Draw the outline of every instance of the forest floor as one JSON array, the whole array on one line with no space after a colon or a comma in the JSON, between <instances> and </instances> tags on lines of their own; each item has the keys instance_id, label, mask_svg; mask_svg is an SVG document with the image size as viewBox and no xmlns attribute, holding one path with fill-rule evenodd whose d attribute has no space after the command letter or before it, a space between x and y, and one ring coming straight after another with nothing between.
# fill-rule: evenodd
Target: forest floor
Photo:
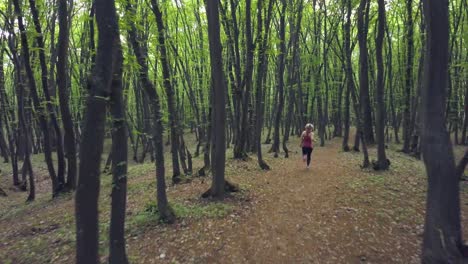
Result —
<instances>
[{"instance_id":1,"label":"forest floor","mask_svg":"<svg viewBox=\"0 0 468 264\"><path fill-rule=\"evenodd\" d=\"M203 200L199 197L209 186L210 178L194 178L190 183L167 187L169 199L179 218L174 225L159 224L155 212L155 176L153 164L132 164L129 169L129 179L126 232L127 236L127 250L131 263L420 263L419 255L421 246L425 205L426 183L425 171L423 162L396 151L399 146L390 146L387 153L392 163L389 171L379 172L360 169L362 155L358 153L345 153L340 150L341 139L329 140L324 148L316 147L313 153L312 168L306 169L298 152L297 139L293 139L289 145L292 151L290 158L272 158L270 154L264 154L272 170L265 173L259 169L254 158L246 162L227 160L226 177L240 186L241 192L227 198L224 203L216 203ZM1 164L2 174L0 185L8 193L9 197L0 197L0 263L73 263L75 238L73 196L67 195L51 201L49 183L46 176L44 166L36 172L39 176L37 200L25 205L26 194L8 189L11 179L6 164ZM100 201L100 251L102 263L106 261L108 241L111 177L103 174ZM461 182L462 218L464 237L468 237L468 182ZM460 157L464 148L456 148L456 155ZM197 158L194 162L195 167L200 166L202 161ZM42 157L34 157L39 165ZM370 152L374 157L376 150L371 148Z\"/></svg>"}]
</instances>

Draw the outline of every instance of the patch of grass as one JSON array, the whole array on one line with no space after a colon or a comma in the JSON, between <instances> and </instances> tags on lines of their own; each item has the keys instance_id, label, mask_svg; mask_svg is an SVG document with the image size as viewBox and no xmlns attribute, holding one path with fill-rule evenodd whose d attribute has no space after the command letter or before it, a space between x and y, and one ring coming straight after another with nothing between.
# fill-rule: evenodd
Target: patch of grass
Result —
<instances>
[{"instance_id":1,"label":"patch of grass","mask_svg":"<svg viewBox=\"0 0 468 264\"><path fill-rule=\"evenodd\" d=\"M155 166L154 163L145 163L141 164L138 164L129 166L128 171L128 177L136 177L142 175L146 175L154 171L155 170Z\"/></svg>"},{"instance_id":2,"label":"patch of grass","mask_svg":"<svg viewBox=\"0 0 468 264\"><path fill-rule=\"evenodd\" d=\"M184 204L175 202L170 204L177 218L181 219L188 218L198 219L207 218L220 218L224 217L230 213L234 209L231 205L219 202L212 202L204 204ZM159 211L158 210L156 201L151 201L146 205L144 210L133 217L129 220L129 225L141 226L157 224L160 223Z\"/></svg>"}]
</instances>

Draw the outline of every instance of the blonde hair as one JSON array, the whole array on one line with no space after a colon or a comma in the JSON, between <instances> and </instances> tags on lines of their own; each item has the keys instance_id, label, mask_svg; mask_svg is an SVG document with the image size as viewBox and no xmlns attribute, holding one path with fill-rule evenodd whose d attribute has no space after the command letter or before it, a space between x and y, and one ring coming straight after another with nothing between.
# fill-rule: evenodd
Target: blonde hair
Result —
<instances>
[{"instance_id":1,"label":"blonde hair","mask_svg":"<svg viewBox=\"0 0 468 264\"><path fill-rule=\"evenodd\" d=\"M310 128L312 131L314 128L313 124L309 123L307 124L306 124L305 128L308 129L306 128Z\"/></svg>"}]
</instances>

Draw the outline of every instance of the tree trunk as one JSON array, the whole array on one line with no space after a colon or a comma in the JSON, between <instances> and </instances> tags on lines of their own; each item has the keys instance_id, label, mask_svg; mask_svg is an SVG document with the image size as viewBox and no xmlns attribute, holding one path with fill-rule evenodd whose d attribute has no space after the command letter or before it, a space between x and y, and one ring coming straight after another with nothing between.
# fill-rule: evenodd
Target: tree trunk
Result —
<instances>
[{"instance_id":1,"label":"tree trunk","mask_svg":"<svg viewBox=\"0 0 468 264\"><path fill-rule=\"evenodd\" d=\"M350 150L348 142L349 141L350 127L350 102L351 90L355 89L354 85L352 63L352 53L350 40L351 28L351 17L352 11L351 0L346 0L346 7L347 11L346 16L346 22L344 26L344 48L346 65L345 69L346 79L346 86L345 109L345 120L344 125L345 129L342 147L345 152Z\"/></svg>"},{"instance_id":2,"label":"tree trunk","mask_svg":"<svg viewBox=\"0 0 468 264\"><path fill-rule=\"evenodd\" d=\"M70 92L68 89L68 80L67 76L68 62L69 32L69 27L68 29L69 22L67 6L67 0L58 0L59 29L58 44L57 78L58 91L60 103L60 108L64 130L65 155L68 162L67 177L65 189L74 190L76 187L76 175L77 171L76 148L75 134L74 132L72 116L70 112L69 101Z\"/></svg>"},{"instance_id":3,"label":"tree trunk","mask_svg":"<svg viewBox=\"0 0 468 264\"><path fill-rule=\"evenodd\" d=\"M248 127L248 122L249 104L252 87L253 64L254 46L252 34L251 4L251 0L246 0L245 11L245 33L246 51L245 49L246 59L244 77L243 84L245 85L245 89L241 94L242 106L238 109L240 116L240 120L238 132L235 143L234 150L234 158L239 159L245 159L247 156L246 150L249 130Z\"/></svg>"},{"instance_id":4,"label":"tree trunk","mask_svg":"<svg viewBox=\"0 0 468 264\"><path fill-rule=\"evenodd\" d=\"M64 175L65 171L65 162L64 158L62 136L60 128L58 123L54 106L52 104L52 99L50 95L49 86L48 71L46 63L45 53L45 49L42 30L40 24L38 10L37 11L35 0L29 0L31 12L37 35L36 34L36 39L37 45L39 49L39 57L41 72L42 89L46 100L45 104L47 107L43 110L47 109L50 120L54 129L57 144L56 148L58 164L57 175L58 185L56 191L57 193L61 192L65 184L65 179ZM49 146L44 146L47 148L52 146L52 141L50 141ZM44 130L44 137L47 137ZM47 131L49 128L46 124Z\"/></svg>"},{"instance_id":5,"label":"tree trunk","mask_svg":"<svg viewBox=\"0 0 468 264\"><path fill-rule=\"evenodd\" d=\"M406 7L407 18L406 31L407 29L406 35L407 47L406 56L406 64L405 87L405 94L404 101L405 99L403 118L403 153L410 153L411 133L411 100L411 92L413 88L413 64L414 42L413 38L414 36L413 19L412 0L406 0Z\"/></svg>"},{"instance_id":6,"label":"tree trunk","mask_svg":"<svg viewBox=\"0 0 468 264\"><path fill-rule=\"evenodd\" d=\"M267 163L263 160L261 144L262 144L261 139L264 115L264 103L265 98L264 93L264 77L267 73L267 56L266 52L268 45L268 40L272 10L275 0L269 0L267 15L265 20L264 33L263 30L263 22L262 18L263 0L259 0L257 4L257 31L259 35L258 42L259 46L258 53L258 58L256 82L255 100L255 122L256 120L255 129L255 151L256 149L258 163L261 169L265 170L269 170L270 168Z\"/></svg>"},{"instance_id":7,"label":"tree trunk","mask_svg":"<svg viewBox=\"0 0 468 264\"><path fill-rule=\"evenodd\" d=\"M127 192L127 182L128 142L125 115L125 108L123 99L122 76L122 68L123 56L120 41L117 39L118 44L116 44L118 50L116 55L111 89L110 104L110 110L112 117L112 174L113 180L111 196L111 209L110 232L109 244L110 248L109 255L109 263L114 264L127 264L128 262L125 245L125 219Z\"/></svg>"},{"instance_id":8,"label":"tree trunk","mask_svg":"<svg viewBox=\"0 0 468 264\"><path fill-rule=\"evenodd\" d=\"M225 135L225 128L226 112L225 108L226 92L227 89L222 60L222 49L220 37L219 9L218 5L218 1L208 1L206 6L208 25L208 32L210 52L211 70L211 79L213 111L212 134L214 146L212 146L212 161L213 179L210 191L210 196L218 200L223 200L225 193L225 154L226 148Z\"/></svg>"},{"instance_id":9,"label":"tree trunk","mask_svg":"<svg viewBox=\"0 0 468 264\"><path fill-rule=\"evenodd\" d=\"M377 87L376 96L377 108L376 127L376 131L378 147L378 157L377 164L374 165L374 169L381 170L388 170L389 164L385 151L385 121L386 117L385 100L385 85L384 74L383 51L383 43L384 39L386 22L385 7L385 0L378 0L378 30L376 42L376 46L377 76Z\"/></svg>"},{"instance_id":10,"label":"tree trunk","mask_svg":"<svg viewBox=\"0 0 468 264\"><path fill-rule=\"evenodd\" d=\"M47 125L45 109L40 101L37 89L33 71L31 65L30 55L28 43L27 34L23 21L22 13L20 5L18 0L14 0L15 11L17 15L19 29L21 33L21 45L22 47L24 64L33 101L35 109L38 113L39 117L39 121L41 129L44 135L44 149L45 161L52 181L53 197L55 197L59 189L59 185L53 164L53 163L50 145L50 138L49 131Z\"/></svg>"},{"instance_id":11,"label":"tree trunk","mask_svg":"<svg viewBox=\"0 0 468 264\"><path fill-rule=\"evenodd\" d=\"M106 118L107 102L111 93L112 76L114 72L114 67L119 51L119 29L114 0L95 0L96 16L99 35L96 61L90 81L90 85L89 95L87 101L83 132L80 148L80 154L79 175L75 201L76 225L76 262L80 264L91 264L99 262L98 250L99 246L98 204L98 200L100 189L100 166L104 140Z\"/></svg>"},{"instance_id":12,"label":"tree trunk","mask_svg":"<svg viewBox=\"0 0 468 264\"><path fill-rule=\"evenodd\" d=\"M172 182L175 184L181 182L180 173L180 169L178 153L179 147L179 128L180 130L174 96L174 90L171 83L171 77L169 69L168 55L166 49L165 29L159 5L155 0L151 0L151 4L154 15L155 15L158 29L158 45L160 53L160 58L162 66L163 76L164 79L163 84L166 92L168 103L168 110L170 125L171 150L172 158L172 163L173 171Z\"/></svg>"},{"instance_id":13,"label":"tree trunk","mask_svg":"<svg viewBox=\"0 0 468 264\"><path fill-rule=\"evenodd\" d=\"M272 150L275 154L274 153L274 157L278 157L280 142L280 123L282 115L284 104L284 75L285 67L286 45L286 36L285 32L286 24L285 20L287 4L286 0L281 0L282 5L280 15L279 44L280 49L277 61L278 72L277 73L278 103L275 115L274 126L273 143Z\"/></svg>"},{"instance_id":14,"label":"tree trunk","mask_svg":"<svg viewBox=\"0 0 468 264\"><path fill-rule=\"evenodd\" d=\"M360 102L362 114L363 130L364 135L367 143L374 144L375 142L373 132L373 123L372 119L370 98L369 91L369 67L368 46L367 41L369 21L369 8L370 4L368 0L361 0L360 3L358 13L358 37L360 53L359 59L360 69Z\"/></svg>"},{"instance_id":15,"label":"tree trunk","mask_svg":"<svg viewBox=\"0 0 468 264\"><path fill-rule=\"evenodd\" d=\"M422 258L423 263L464 263L468 260L462 256L462 241L459 180L456 174L455 162L452 145L445 124L445 108L447 92L448 70L448 45L449 33L448 0L424 0L424 15L427 27L426 52L424 78L424 88L422 92L422 118L424 126L422 133L422 153L428 176L428 188Z\"/></svg>"}]
</instances>

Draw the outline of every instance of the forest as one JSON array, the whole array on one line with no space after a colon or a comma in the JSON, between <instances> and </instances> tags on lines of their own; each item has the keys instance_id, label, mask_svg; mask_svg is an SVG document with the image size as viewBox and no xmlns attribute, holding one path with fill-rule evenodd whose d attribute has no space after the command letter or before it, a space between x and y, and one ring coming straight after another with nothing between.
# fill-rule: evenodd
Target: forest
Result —
<instances>
[{"instance_id":1,"label":"forest","mask_svg":"<svg viewBox=\"0 0 468 264\"><path fill-rule=\"evenodd\" d=\"M4 162L0 164L0 263L409 263L468 263L468 187L468 0L32 0L0 0L0 156Z\"/></svg>"}]
</instances>

